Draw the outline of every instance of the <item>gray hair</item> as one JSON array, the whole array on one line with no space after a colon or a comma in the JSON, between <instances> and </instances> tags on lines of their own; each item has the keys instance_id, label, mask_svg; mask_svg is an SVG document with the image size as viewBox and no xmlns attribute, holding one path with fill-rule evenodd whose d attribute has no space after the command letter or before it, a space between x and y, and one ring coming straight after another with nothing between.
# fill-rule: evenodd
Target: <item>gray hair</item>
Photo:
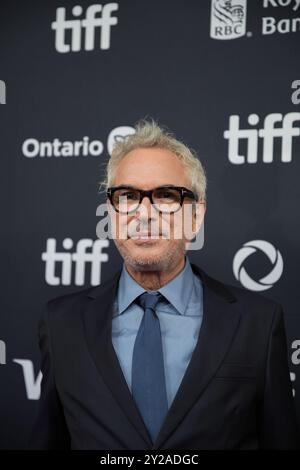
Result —
<instances>
[{"instance_id":1,"label":"gray hair","mask_svg":"<svg viewBox=\"0 0 300 470\"><path fill-rule=\"evenodd\" d=\"M207 183L205 171L196 153L193 149L189 148L181 141L175 138L174 134L164 126L160 126L153 118L149 122L145 119L141 119L134 125L135 133L131 134L116 142L111 153L111 156L107 164L105 178L101 183L106 189L112 185L115 175L117 167L120 162L129 152L138 148L157 148L169 150L179 158L186 170L186 174L190 181L191 188L197 195L200 200L206 200L206 191Z\"/></svg>"}]
</instances>

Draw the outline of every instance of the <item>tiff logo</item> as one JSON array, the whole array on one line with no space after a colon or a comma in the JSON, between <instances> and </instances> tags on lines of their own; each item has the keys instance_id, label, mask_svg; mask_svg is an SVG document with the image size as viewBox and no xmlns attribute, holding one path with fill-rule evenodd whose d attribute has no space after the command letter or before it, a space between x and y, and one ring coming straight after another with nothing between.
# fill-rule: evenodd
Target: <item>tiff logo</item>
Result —
<instances>
[{"instance_id":1,"label":"tiff logo","mask_svg":"<svg viewBox=\"0 0 300 470\"><path fill-rule=\"evenodd\" d=\"M6 85L4 81L2 80L0 80L0 104L6 104Z\"/></svg>"},{"instance_id":2,"label":"tiff logo","mask_svg":"<svg viewBox=\"0 0 300 470\"><path fill-rule=\"evenodd\" d=\"M108 253L102 253L102 249L109 246L109 240L102 240L82 239L78 241L75 252L71 253L69 251L73 248L74 244L73 240L69 238L64 239L62 243L65 252L58 252L56 249L56 239L50 238L47 240L46 251L42 253L42 259L45 263L45 279L47 284L55 286L60 285L71 285L72 281L73 263L75 267L74 281L75 285L84 285L85 281L85 273L87 265L90 264L90 281L91 285L97 285L101 283L101 264L108 261ZM56 268L59 263L61 275L59 277L56 273Z\"/></svg>"},{"instance_id":3,"label":"tiff logo","mask_svg":"<svg viewBox=\"0 0 300 470\"><path fill-rule=\"evenodd\" d=\"M228 158L230 162L234 164L257 163L258 157L258 137L262 138L263 142L262 159L263 163L269 163L273 162L274 151L274 142L275 138L281 139L281 162L292 162L292 149L293 137L298 137L300 134L300 127L293 127L294 121L300 121L300 112L291 112L284 116L280 113L271 113L265 117L263 128L259 129L240 129L240 118L237 114L229 117L229 129L224 132L224 138L228 140ZM259 123L260 119L257 114L252 114L248 116L248 125L255 126ZM241 140L245 140L247 143L246 155L239 154L239 145Z\"/></svg>"},{"instance_id":4,"label":"tiff logo","mask_svg":"<svg viewBox=\"0 0 300 470\"><path fill-rule=\"evenodd\" d=\"M62 7L56 9L56 20L52 22L51 27L55 32L55 47L57 51L61 53L76 52L80 51L82 47L82 31L85 30L84 39L84 50L90 51L95 49L95 44L96 28L100 28L100 49L105 50L110 49L110 34L111 26L116 25L118 21L117 17L112 16L112 12L118 10L118 3L109 3L102 6L99 4L91 5L87 8L85 18L81 19L72 19L66 20L66 8ZM83 12L83 8L78 5L73 7L72 11L73 17L77 18L81 16ZM66 38L66 31L70 31L70 40L71 44L67 43Z\"/></svg>"}]
</instances>

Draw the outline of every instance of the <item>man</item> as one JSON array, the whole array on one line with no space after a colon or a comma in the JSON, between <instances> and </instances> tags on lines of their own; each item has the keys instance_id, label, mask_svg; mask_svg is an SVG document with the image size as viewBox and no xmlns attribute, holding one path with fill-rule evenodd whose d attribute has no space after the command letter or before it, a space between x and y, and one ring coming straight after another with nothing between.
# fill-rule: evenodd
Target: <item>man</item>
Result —
<instances>
[{"instance_id":1,"label":"man","mask_svg":"<svg viewBox=\"0 0 300 470\"><path fill-rule=\"evenodd\" d=\"M116 143L108 163L105 184L107 191L107 204L115 243L124 261L122 269L101 285L56 298L48 302L40 326L41 367L43 374L39 414L32 434L31 448L103 449L107 450L156 449L290 449L298 447L299 441L289 374L283 312L280 304L241 288L227 285L211 277L202 269L189 261L185 251L201 227L206 209L206 176L201 163L193 152L154 122L142 121L136 125L135 133Z\"/></svg>"}]
</instances>

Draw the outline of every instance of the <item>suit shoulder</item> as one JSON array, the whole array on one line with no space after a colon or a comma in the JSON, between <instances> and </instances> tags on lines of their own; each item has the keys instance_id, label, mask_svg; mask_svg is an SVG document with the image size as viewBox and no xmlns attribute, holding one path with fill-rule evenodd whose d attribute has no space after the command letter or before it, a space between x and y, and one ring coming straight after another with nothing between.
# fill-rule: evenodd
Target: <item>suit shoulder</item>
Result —
<instances>
[{"instance_id":1,"label":"suit shoulder","mask_svg":"<svg viewBox=\"0 0 300 470\"><path fill-rule=\"evenodd\" d=\"M206 278L209 278L209 284L213 287L215 291L221 295L226 296L229 301L236 302L239 309L244 315L249 314L253 316L257 315L260 317L268 318L268 320L272 320L275 310L282 310L282 306L281 303L267 297L263 294L251 291L243 287L224 282L206 275Z\"/></svg>"},{"instance_id":2,"label":"suit shoulder","mask_svg":"<svg viewBox=\"0 0 300 470\"><path fill-rule=\"evenodd\" d=\"M212 276L198 266L193 263L191 263L194 273L200 277L205 286L213 291L217 296L221 297L230 302L236 302L243 306L245 311L252 309L258 309L268 311L273 311L277 308L282 308L281 304L271 299L260 293L251 291L241 286L237 286Z\"/></svg>"},{"instance_id":3,"label":"suit shoulder","mask_svg":"<svg viewBox=\"0 0 300 470\"><path fill-rule=\"evenodd\" d=\"M113 280L113 278L111 278L96 286L92 286L78 290L67 293L50 299L46 303L46 310L49 316L53 319L59 317L61 318L66 316L73 315L80 311L82 306L83 306L89 301L89 297L93 297L96 295L100 295L105 292L106 289L110 287Z\"/></svg>"},{"instance_id":4,"label":"suit shoulder","mask_svg":"<svg viewBox=\"0 0 300 470\"><path fill-rule=\"evenodd\" d=\"M232 292L236 299L238 308L244 319L247 323L249 322L254 325L256 325L257 330L269 332L278 311L283 316L283 309L280 303L267 297L260 293L251 291L245 288L227 284L227 288Z\"/></svg>"},{"instance_id":5,"label":"suit shoulder","mask_svg":"<svg viewBox=\"0 0 300 470\"><path fill-rule=\"evenodd\" d=\"M71 305L75 303L80 302L81 299L86 297L92 289L92 287L87 287L89 288L86 288L70 292L51 298L45 302L50 312L51 311L56 310L62 307L67 307L65 306Z\"/></svg>"},{"instance_id":6,"label":"suit shoulder","mask_svg":"<svg viewBox=\"0 0 300 470\"><path fill-rule=\"evenodd\" d=\"M235 286L231 284L226 284L227 288L231 290L231 291L239 301L244 302L252 306L256 306L265 308L273 310L276 308L281 307L281 304L278 302L265 296L265 295L258 292L251 291L243 287L239 286Z\"/></svg>"},{"instance_id":7,"label":"suit shoulder","mask_svg":"<svg viewBox=\"0 0 300 470\"><path fill-rule=\"evenodd\" d=\"M275 320L279 318L283 319L283 309L280 303L267 297L261 293L250 291L246 288L225 283L222 283L224 288L226 288L236 299L233 305L235 305L238 311L241 315L242 323L257 338L262 337L266 338L269 335Z\"/></svg>"},{"instance_id":8,"label":"suit shoulder","mask_svg":"<svg viewBox=\"0 0 300 470\"><path fill-rule=\"evenodd\" d=\"M71 292L51 298L45 302L43 310L40 319L40 321L46 320L47 323L50 322L50 324L58 320L67 319L71 314L73 318L81 309L81 307L88 299L88 295L91 287Z\"/></svg>"}]
</instances>

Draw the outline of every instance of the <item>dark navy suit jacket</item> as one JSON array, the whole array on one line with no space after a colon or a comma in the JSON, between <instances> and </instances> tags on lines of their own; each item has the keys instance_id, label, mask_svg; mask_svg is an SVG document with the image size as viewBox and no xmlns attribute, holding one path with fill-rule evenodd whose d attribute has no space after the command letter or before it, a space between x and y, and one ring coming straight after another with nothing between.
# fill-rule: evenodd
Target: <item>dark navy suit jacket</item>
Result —
<instances>
[{"instance_id":1,"label":"dark navy suit jacket","mask_svg":"<svg viewBox=\"0 0 300 470\"><path fill-rule=\"evenodd\" d=\"M121 270L110 279L100 285L55 298L48 302L41 318L39 332L40 338L42 381L38 415L32 432L29 447L37 449L91 449L106 450L249 449L288 449L299 448L299 439L288 366L288 355L283 313L281 305L262 296L244 289L227 285L209 276L195 264L191 263L193 271L200 276L203 283L203 321L197 343L182 381L157 438L153 443L130 393L111 340L112 307Z\"/></svg>"}]
</instances>

